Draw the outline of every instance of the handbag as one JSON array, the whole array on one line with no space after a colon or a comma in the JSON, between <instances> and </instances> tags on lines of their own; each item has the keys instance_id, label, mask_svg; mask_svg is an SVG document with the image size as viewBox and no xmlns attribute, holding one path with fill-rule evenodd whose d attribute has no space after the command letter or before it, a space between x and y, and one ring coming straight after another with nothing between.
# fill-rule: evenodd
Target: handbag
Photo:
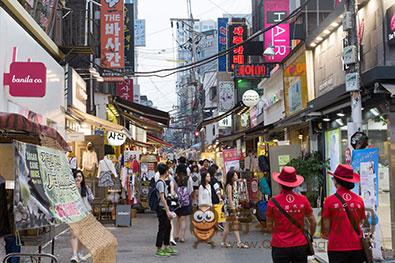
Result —
<instances>
[{"instance_id":1,"label":"handbag","mask_svg":"<svg viewBox=\"0 0 395 263\"><path fill-rule=\"evenodd\" d=\"M114 182L112 177L113 175L107 163L106 163L104 159L103 161L106 165L109 170L107 171L102 171L100 172L98 186L101 187L112 187L114 186Z\"/></svg>"},{"instance_id":2,"label":"handbag","mask_svg":"<svg viewBox=\"0 0 395 263\"><path fill-rule=\"evenodd\" d=\"M306 251L308 256L312 256L316 253L314 251L313 238L309 231L305 229L281 207L275 198L272 198L271 200L283 215L294 225L303 232L303 234L305 237L308 243L307 246L307 251Z\"/></svg>"},{"instance_id":3,"label":"handbag","mask_svg":"<svg viewBox=\"0 0 395 263\"><path fill-rule=\"evenodd\" d=\"M367 262L368 263L373 263L372 243L370 237L364 235L363 231L361 236L360 238L363 249ZM337 193L335 193L335 196L339 199L343 206L347 214L347 216L354 230L359 237L361 233L361 232L353 216L352 216L347 204L341 196Z\"/></svg>"}]
</instances>

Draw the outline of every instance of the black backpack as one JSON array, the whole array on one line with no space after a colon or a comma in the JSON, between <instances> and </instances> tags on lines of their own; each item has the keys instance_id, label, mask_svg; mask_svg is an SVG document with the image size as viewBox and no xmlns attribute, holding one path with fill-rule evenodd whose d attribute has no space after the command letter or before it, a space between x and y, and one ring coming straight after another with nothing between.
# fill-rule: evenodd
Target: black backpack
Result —
<instances>
[{"instance_id":1,"label":"black backpack","mask_svg":"<svg viewBox=\"0 0 395 263\"><path fill-rule=\"evenodd\" d=\"M165 188L166 186L166 185L164 181L160 179L155 183L154 178L151 179L150 186L151 186L148 195L149 206L152 212L153 211L158 211L159 209L160 196L159 191L158 191L156 186L158 182L161 182L165 184Z\"/></svg>"}]
</instances>

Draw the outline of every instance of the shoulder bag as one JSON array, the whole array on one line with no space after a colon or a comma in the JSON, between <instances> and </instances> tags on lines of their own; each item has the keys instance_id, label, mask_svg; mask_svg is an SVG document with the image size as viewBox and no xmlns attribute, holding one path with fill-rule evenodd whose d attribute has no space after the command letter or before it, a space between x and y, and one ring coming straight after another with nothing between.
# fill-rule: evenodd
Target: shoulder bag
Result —
<instances>
[{"instance_id":1,"label":"shoulder bag","mask_svg":"<svg viewBox=\"0 0 395 263\"><path fill-rule=\"evenodd\" d=\"M358 226L348 207L348 205L341 196L337 193L335 193L335 196L339 199L343 206L347 214L347 216L356 233L360 238L363 249L367 262L368 263L373 263L373 258L371 238L367 236L366 237L362 231L362 237Z\"/></svg>"},{"instance_id":2,"label":"shoulder bag","mask_svg":"<svg viewBox=\"0 0 395 263\"><path fill-rule=\"evenodd\" d=\"M314 249L313 242L313 238L309 231L303 228L301 224L300 224L285 211L279 204L275 198L272 198L271 200L283 215L294 225L303 232L303 234L305 237L308 243L307 247L307 251L306 251L308 256L312 256L315 254Z\"/></svg>"}]
</instances>

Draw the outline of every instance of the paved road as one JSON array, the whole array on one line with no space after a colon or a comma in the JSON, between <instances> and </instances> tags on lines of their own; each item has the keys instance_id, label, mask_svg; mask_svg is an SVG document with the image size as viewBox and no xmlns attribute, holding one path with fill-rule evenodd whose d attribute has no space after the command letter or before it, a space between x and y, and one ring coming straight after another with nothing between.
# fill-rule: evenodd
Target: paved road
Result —
<instances>
[{"instance_id":1,"label":"paved road","mask_svg":"<svg viewBox=\"0 0 395 263\"><path fill-rule=\"evenodd\" d=\"M226 262L258 262L271 263L271 251L267 248L270 243L270 236L259 231L255 224L252 224L249 233L242 235L242 240L249 243L254 248L246 249L231 248L227 249L220 247L221 233L217 233L215 239L217 246L214 250L202 243L196 250L192 246L195 238L188 232L186 243L177 245L177 249L180 255L170 258L160 259L153 256L155 252L155 247L154 247L157 229L157 218L152 214L138 214L138 218L133 223L132 228L120 228L109 226L109 230L117 237L119 244L117 262L122 263L136 262L143 263L163 262L182 263L189 262L187 263L197 262L201 263ZM69 262L70 254L69 239L68 241L69 234L65 233L56 240L56 253L62 263ZM230 242L235 242L234 236L230 235ZM44 250L49 252L49 247Z\"/></svg>"}]
</instances>

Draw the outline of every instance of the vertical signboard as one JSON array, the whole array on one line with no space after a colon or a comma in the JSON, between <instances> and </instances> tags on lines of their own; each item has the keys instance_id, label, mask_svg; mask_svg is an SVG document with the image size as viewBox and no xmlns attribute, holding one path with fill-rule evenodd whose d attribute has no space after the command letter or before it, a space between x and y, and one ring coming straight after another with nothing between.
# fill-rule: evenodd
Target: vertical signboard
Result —
<instances>
[{"instance_id":1,"label":"vertical signboard","mask_svg":"<svg viewBox=\"0 0 395 263\"><path fill-rule=\"evenodd\" d=\"M101 65L103 68L112 69L124 68L125 63L124 62L124 0L101 0Z\"/></svg>"},{"instance_id":2,"label":"vertical signboard","mask_svg":"<svg viewBox=\"0 0 395 263\"><path fill-rule=\"evenodd\" d=\"M134 35L135 37L134 30L134 4L125 4L125 22L124 35L125 39L124 43L125 61L125 67L126 71L133 72L134 72L135 68L134 61L135 54L134 45Z\"/></svg>"},{"instance_id":3,"label":"vertical signboard","mask_svg":"<svg viewBox=\"0 0 395 263\"><path fill-rule=\"evenodd\" d=\"M220 81L218 85L219 95L218 111L222 112L226 112L234 107L234 82L232 81Z\"/></svg>"},{"instance_id":4,"label":"vertical signboard","mask_svg":"<svg viewBox=\"0 0 395 263\"><path fill-rule=\"evenodd\" d=\"M145 19L139 19L135 20L135 29L134 27L135 34L135 38L134 36L135 42L135 46L138 47L145 47L146 45L146 32Z\"/></svg>"},{"instance_id":5,"label":"vertical signboard","mask_svg":"<svg viewBox=\"0 0 395 263\"><path fill-rule=\"evenodd\" d=\"M275 63L281 62L290 52L290 25L288 21L286 21L278 25L265 33L264 38L264 47L265 51L268 47L272 47L274 49L275 55L265 57L265 61ZM264 27L266 28L286 18L289 14L289 0L264 0L264 13L265 11Z\"/></svg>"},{"instance_id":6,"label":"vertical signboard","mask_svg":"<svg viewBox=\"0 0 395 263\"><path fill-rule=\"evenodd\" d=\"M222 52L226 50L227 40L227 24L229 19L227 18L218 18L217 24L218 26L218 52ZM225 72L226 70L226 54L222 56L218 57L218 71L221 72Z\"/></svg>"},{"instance_id":7,"label":"vertical signboard","mask_svg":"<svg viewBox=\"0 0 395 263\"><path fill-rule=\"evenodd\" d=\"M235 45L242 43L246 38L247 40L247 27L245 23L232 23L234 24L229 24L227 28L227 43L228 43L227 47L228 49ZM241 45L228 53L228 71L234 72L235 65L243 65L245 62L246 58L243 45Z\"/></svg>"},{"instance_id":8,"label":"vertical signboard","mask_svg":"<svg viewBox=\"0 0 395 263\"><path fill-rule=\"evenodd\" d=\"M122 82L118 82L116 85L116 96L120 97L121 98L130 102L133 102L133 79L126 79Z\"/></svg>"}]
</instances>

